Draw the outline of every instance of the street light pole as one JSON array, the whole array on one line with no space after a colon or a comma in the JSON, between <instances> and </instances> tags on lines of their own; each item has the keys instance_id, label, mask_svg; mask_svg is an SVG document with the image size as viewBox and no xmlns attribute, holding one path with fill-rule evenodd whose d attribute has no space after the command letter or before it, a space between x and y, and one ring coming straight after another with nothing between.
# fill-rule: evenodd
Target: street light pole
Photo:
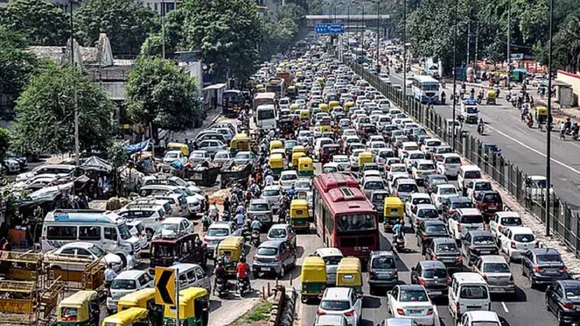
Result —
<instances>
[{"instance_id":1,"label":"street light pole","mask_svg":"<svg viewBox=\"0 0 580 326\"><path fill-rule=\"evenodd\" d=\"M380 67L379 63L379 59L380 41L380 18L379 14L380 10L379 6L380 2L378 0L376 1L377 9L377 37L376 56L376 64Z\"/></svg>"},{"instance_id":2,"label":"street light pole","mask_svg":"<svg viewBox=\"0 0 580 326\"><path fill-rule=\"evenodd\" d=\"M551 185L551 133L550 124L552 113L552 72L553 34L553 0L550 0L549 9L550 13L549 20L549 45L548 68L548 99L547 108L548 112L547 131L546 141L547 139L546 152L546 188L545 203L546 225L546 236L550 236L550 202L552 198L550 193Z\"/></svg>"},{"instance_id":3,"label":"street light pole","mask_svg":"<svg viewBox=\"0 0 580 326\"><path fill-rule=\"evenodd\" d=\"M162 38L162 58L164 59L166 58L165 47L165 29L164 25L165 7L165 0L162 0L161 5L161 20Z\"/></svg>"},{"instance_id":4,"label":"street light pole","mask_svg":"<svg viewBox=\"0 0 580 326\"><path fill-rule=\"evenodd\" d=\"M74 120L74 126L75 148L75 164L78 169L80 162L80 153L79 130L79 121L78 102L78 98L76 80L76 76L74 75L76 72L75 54L74 39L74 32L73 9L73 0L70 0L70 32L71 43L70 47L71 49L71 67L73 74L73 98Z\"/></svg>"},{"instance_id":5,"label":"street light pole","mask_svg":"<svg viewBox=\"0 0 580 326\"><path fill-rule=\"evenodd\" d=\"M362 9L362 36L361 45L364 53L365 46L364 48L364 42L365 28L366 26L365 19L364 2L361 3ZM365 56L366 58L366 53Z\"/></svg>"},{"instance_id":6,"label":"street light pole","mask_svg":"<svg viewBox=\"0 0 580 326\"><path fill-rule=\"evenodd\" d=\"M406 29L407 7L407 0L404 0L403 17L403 73L402 90L403 94L402 109L404 112L406 109L407 92L406 79L407 56L406 39Z\"/></svg>"},{"instance_id":7,"label":"street light pole","mask_svg":"<svg viewBox=\"0 0 580 326\"><path fill-rule=\"evenodd\" d=\"M506 69L507 71L506 86L509 91L510 87L510 81L511 75L510 77L511 65L511 0L508 0L508 16L507 25L508 23L507 30L507 60L506 58L507 65Z\"/></svg>"},{"instance_id":8,"label":"street light pole","mask_svg":"<svg viewBox=\"0 0 580 326\"><path fill-rule=\"evenodd\" d=\"M452 109L452 118L453 120L452 125L452 148L455 152L456 129L455 125L456 115L456 89L457 85L456 66L456 49L457 27L458 4L458 0L455 0L454 6L455 4L453 19L454 26L453 31L453 68L452 66L453 72L453 92L452 96L453 100Z\"/></svg>"}]
</instances>

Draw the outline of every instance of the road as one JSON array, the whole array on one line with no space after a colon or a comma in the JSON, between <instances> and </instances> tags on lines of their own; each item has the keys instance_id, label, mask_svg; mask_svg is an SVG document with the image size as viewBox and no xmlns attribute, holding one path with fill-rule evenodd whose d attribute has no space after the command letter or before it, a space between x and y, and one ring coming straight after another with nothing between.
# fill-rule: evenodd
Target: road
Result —
<instances>
[{"instance_id":1,"label":"road","mask_svg":"<svg viewBox=\"0 0 580 326\"><path fill-rule=\"evenodd\" d=\"M505 93L501 93L497 105L481 105L479 115L486 123L486 132L482 137L477 134L476 125L467 125L463 127L482 141L494 143L501 149L504 157L514 163L529 175L546 175L546 131L540 131L535 127L530 129L520 118L520 112L505 100ZM564 142L555 131L551 133L551 157L552 182L557 195L577 210L580 209L580 161L574 153L580 152L580 142L572 140L569 136ZM452 105L435 105L434 110L446 118L452 118ZM402 84L402 74L391 73L392 84ZM445 90L448 100L452 91L452 83L448 83ZM458 105L456 105L456 114L460 114ZM536 91L532 91L532 97Z\"/></svg>"}]
</instances>

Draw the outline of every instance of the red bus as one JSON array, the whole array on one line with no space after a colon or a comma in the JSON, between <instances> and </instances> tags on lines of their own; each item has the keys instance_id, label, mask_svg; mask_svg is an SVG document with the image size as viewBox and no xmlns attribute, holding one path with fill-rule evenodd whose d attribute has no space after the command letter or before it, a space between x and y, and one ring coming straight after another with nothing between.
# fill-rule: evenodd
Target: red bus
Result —
<instances>
[{"instance_id":1,"label":"red bus","mask_svg":"<svg viewBox=\"0 0 580 326\"><path fill-rule=\"evenodd\" d=\"M371 251L379 249L379 232L376 212L372 204L359 188L357 180L350 176L338 173L321 174L314 178L314 188L313 195L314 211L317 234L322 237L325 246L339 248L345 256L354 256L366 261Z\"/></svg>"}]
</instances>

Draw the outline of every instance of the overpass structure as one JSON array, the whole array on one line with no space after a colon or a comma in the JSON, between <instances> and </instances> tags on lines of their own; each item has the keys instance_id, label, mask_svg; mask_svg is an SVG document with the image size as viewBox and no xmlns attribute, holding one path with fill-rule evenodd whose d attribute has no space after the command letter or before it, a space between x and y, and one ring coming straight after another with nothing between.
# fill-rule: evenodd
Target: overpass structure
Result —
<instances>
[{"instance_id":1,"label":"overpass structure","mask_svg":"<svg viewBox=\"0 0 580 326\"><path fill-rule=\"evenodd\" d=\"M339 23L345 24L345 31L352 31L362 29L374 29L381 28L383 33L380 33L386 37L390 22L390 15L384 15L368 14L362 15L358 14L354 15L306 15L307 26L313 29L316 24Z\"/></svg>"}]
</instances>

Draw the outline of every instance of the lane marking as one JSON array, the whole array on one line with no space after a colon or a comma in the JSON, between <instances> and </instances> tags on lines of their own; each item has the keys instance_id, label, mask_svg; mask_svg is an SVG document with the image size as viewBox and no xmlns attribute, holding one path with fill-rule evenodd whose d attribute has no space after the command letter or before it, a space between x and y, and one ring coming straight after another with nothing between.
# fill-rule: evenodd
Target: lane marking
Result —
<instances>
[{"instance_id":1,"label":"lane marking","mask_svg":"<svg viewBox=\"0 0 580 326\"><path fill-rule=\"evenodd\" d=\"M509 313L509 311L505 303L506 302L501 302L502 305L505 312L508 313Z\"/></svg>"}]
</instances>

